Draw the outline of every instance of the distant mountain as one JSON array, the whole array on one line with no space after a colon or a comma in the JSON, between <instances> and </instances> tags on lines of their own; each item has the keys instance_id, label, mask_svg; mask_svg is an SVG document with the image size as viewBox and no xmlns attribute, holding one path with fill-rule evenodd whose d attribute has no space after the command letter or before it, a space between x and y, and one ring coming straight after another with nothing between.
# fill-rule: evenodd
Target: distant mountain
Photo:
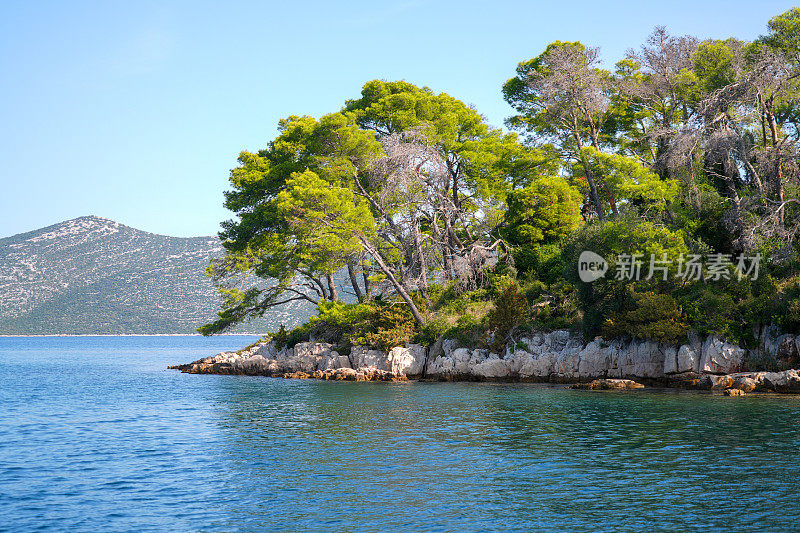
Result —
<instances>
[{"instance_id":1,"label":"distant mountain","mask_svg":"<svg viewBox=\"0 0 800 533\"><path fill-rule=\"evenodd\" d=\"M0 239L0 334L161 334L195 333L197 327L213 319L221 301L205 271L211 258L222 255L222 247L216 237L177 238L144 232L101 217L90 216L79 218L30 232ZM291 326L310 315L309 306L292 303L260 320L245 324L237 332L265 333L275 329L282 323Z\"/></svg>"}]
</instances>

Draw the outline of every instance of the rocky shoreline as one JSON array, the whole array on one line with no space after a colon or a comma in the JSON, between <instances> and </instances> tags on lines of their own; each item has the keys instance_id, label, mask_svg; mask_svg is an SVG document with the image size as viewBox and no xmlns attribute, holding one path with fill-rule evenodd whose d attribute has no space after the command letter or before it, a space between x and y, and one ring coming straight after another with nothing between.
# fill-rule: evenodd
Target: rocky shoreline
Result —
<instances>
[{"instance_id":1,"label":"rocky shoreline","mask_svg":"<svg viewBox=\"0 0 800 533\"><path fill-rule=\"evenodd\" d=\"M565 330L531 335L508 347L501 355L487 350L458 347L455 340L443 340L430 347L414 344L392 348L388 352L355 345L347 355L338 353L329 343L305 342L290 348L278 349L274 341L265 340L237 352L225 352L189 363L169 367L185 373L251 375L291 378L354 381L400 381L409 379L447 381L513 381L581 384L580 388L601 389L626 389L638 388L626 382L689 389L727 391L736 390L735 394L756 392L800 393L800 371L796 369L773 371L752 370L755 361L773 368L787 368L798 363L800 338L792 335L776 335L775 328L764 328L759 335L759 347L750 351L713 336L703 339L691 334L688 344L677 346L636 339L618 339L606 341L598 337L587 343L578 335Z\"/></svg>"}]
</instances>

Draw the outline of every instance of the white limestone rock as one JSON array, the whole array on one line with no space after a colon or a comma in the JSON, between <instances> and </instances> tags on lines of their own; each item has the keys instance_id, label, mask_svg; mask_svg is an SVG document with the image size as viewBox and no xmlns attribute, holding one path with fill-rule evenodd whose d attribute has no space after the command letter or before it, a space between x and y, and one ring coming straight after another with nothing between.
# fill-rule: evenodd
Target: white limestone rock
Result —
<instances>
[{"instance_id":1,"label":"white limestone rock","mask_svg":"<svg viewBox=\"0 0 800 533\"><path fill-rule=\"evenodd\" d=\"M432 359L428 363L427 374L432 377L437 377L441 379L451 379L464 377L474 375L474 371L475 367L484 361L488 354L488 350L471 350L467 348L457 348L452 350L451 355L441 355Z\"/></svg>"},{"instance_id":2,"label":"white limestone rock","mask_svg":"<svg viewBox=\"0 0 800 533\"><path fill-rule=\"evenodd\" d=\"M496 354L490 353L486 358L472 368L472 373L476 376L483 378L507 378L511 376L509 361L502 359Z\"/></svg>"},{"instance_id":3,"label":"white limestone rock","mask_svg":"<svg viewBox=\"0 0 800 533\"><path fill-rule=\"evenodd\" d=\"M505 359L507 363L509 372L512 375L517 376L521 374L521 369L533 359L533 355L524 349L519 348L515 348L513 352L509 355L507 355Z\"/></svg>"},{"instance_id":4,"label":"white limestone rock","mask_svg":"<svg viewBox=\"0 0 800 533\"><path fill-rule=\"evenodd\" d=\"M580 358L582 347L578 346L571 346L565 344L561 350L556 353L553 359L553 373L559 377L568 379L577 377L579 368Z\"/></svg>"},{"instance_id":5,"label":"white limestone rock","mask_svg":"<svg viewBox=\"0 0 800 533\"><path fill-rule=\"evenodd\" d=\"M330 357L331 345L326 343L305 342L296 344L293 350L293 354L286 362L287 367L287 372L295 372L299 371L304 372L311 373L323 366L323 362Z\"/></svg>"},{"instance_id":6,"label":"white limestone rock","mask_svg":"<svg viewBox=\"0 0 800 533\"><path fill-rule=\"evenodd\" d=\"M442 343L442 351L445 357L452 357L453 353L457 348L458 342L454 339L445 339Z\"/></svg>"},{"instance_id":7,"label":"white limestone rock","mask_svg":"<svg viewBox=\"0 0 800 533\"><path fill-rule=\"evenodd\" d=\"M747 375L743 375L737 376L734 379L733 387L742 391L746 393L751 392L757 389L759 385L758 381L752 377Z\"/></svg>"},{"instance_id":8,"label":"white limestone rock","mask_svg":"<svg viewBox=\"0 0 800 533\"><path fill-rule=\"evenodd\" d=\"M328 370L335 370L343 368L350 368L350 362L348 357L340 355L336 350L329 350L321 354L322 357L318 363L317 370L323 371Z\"/></svg>"},{"instance_id":9,"label":"white limestone rock","mask_svg":"<svg viewBox=\"0 0 800 533\"><path fill-rule=\"evenodd\" d=\"M638 377L655 378L659 378L664 376L664 368L665 354L664 350L660 344L654 341L636 342L636 348L634 352L633 365L630 375Z\"/></svg>"},{"instance_id":10,"label":"white limestone rock","mask_svg":"<svg viewBox=\"0 0 800 533\"><path fill-rule=\"evenodd\" d=\"M275 359L277 351L275 341L270 340L272 341L259 343L253 350L253 354L262 356L266 359Z\"/></svg>"},{"instance_id":11,"label":"white limestone rock","mask_svg":"<svg viewBox=\"0 0 800 533\"><path fill-rule=\"evenodd\" d=\"M744 361L746 350L714 336L709 336L703 345L701 358L699 365L699 371L703 373L718 374L728 374L740 371Z\"/></svg>"},{"instance_id":12,"label":"white limestone rock","mask_svg":"<svg viewBox=\"0 0 800 533\"><path fill-rule=\"evenodd\" d=\"M522 364L518 372L520 377L525 379L536 378L541 379L548 378L554 371L554 358L555 354L551 352L540 352L532 354L528 354L529 356Z\"/></svg>"},{"instance_id":13,"label":"white limestone rock","mask_svg":"<svg viewBox=\"0 0 800 533\"><path fill-rule=\"evenodd\" d=\"M785 364L789 364L797 360L798 354L798 348L797 343L798 339L795 335L785 334L779 337L776 341L777 349L775 357L779 363Z\"/></svg>"},{"instance_id":14,"label":"white limestone rock","mask_svg":"<svg viewBox=\"0 0 800 533\"><path fill-rule=\"evenodd\" d=\"M665 356L665 362L664 373L667 374L691 372L698 372L699 368L701 351L690 345L682 345L677 351L675 357L669 357Z\"/></svg>"},{"instance_id":15,"label":"white limestone rock","mask_svg":"<svg viewBox=\"0 0 800 533\"><path fill-rule=\"evenodd\" d=\"M363 346L354 346L351 350L350 358L352 362L352 368L357 369L369 367L373 367L379 370L385 371L389 370L388 365L387 354L380 350L373 350Z\"/></svg>"},{"instance_id":16,"label":"white limestone rock","mask_svg":"<svg viewBox=\"0 0 800 533\"><path fill-rule=\"evenodd\" d=\"M777 346L778 348L777 340L780 336L780 332L779 328L773 325L764 325L757 332L757 337L759 341L759 350L765 354L774 357L777 355Z\"/></svg>"},{"instance_id":17,"label":"white limestone rock","mask_svg":"<svg viewBox=\"0 0 800 533\"><path fill-rule=\"evenodd\" d=\"M427 352L424 346L416 344L411 344L406 347L394 347L387 355L387 370L395 373L399 375L412 376L417 376L422 375L425 365Z\"/></svg>"},{"instance_id":18,"label":"white limestone rock","mask_svg":"<svg viewBox=\"0 0 800 533\"><path fill-rule=\"evenodd\" d=\"M448 357L443 354L429 360L426 372L428 376L441 378L452 375L455 365L452 357Z\"/></svg>"},{"instance_id":19,"label":"white limestone rock","mask_svg":"<svg viewBox=\"0 0 800 533\"><path fill-rule=\"evenodd\" d=\"M560 352L566 348L574 340L570 332L566 330L557 330L544 335L543 343L547 350L554 352Z\"/></svg>"},{"instance_id":20,"label":"white limestone rock","mask_svg":"<svg viewBox=\"0 0 800 533\"><path fill-rule=\"evenodd\" d=\"M579 360L577 373L577 377L582 378L586 378L601 377L607 374L609 367L609 350L603 344L602 338L596 337L593 341L588 344L578 355Z\"/></svg>"},{"instance_id":21,"label":"white limestone rock","mask_svg":"<svg viewBox=\"0 0 800 533\"><path fill-rule=\"evenodd\" d=\"M779 372L765 372L760 375L762 386L765 390L787 393L800 393L800 370L788 370Z\"/></svg>"},{"instance_id":22,"label":"white limestone rock","mask_svg":"<svg viewBox=\"0 0 800 533\"><path fill-rule=\"evenodd\" d=\"M474 375L474 369L484 361L486 360L489 354L487 350L479 349L470 351L469 349L463 348L459 348L453 352L453 357L455 361L455 373L459 375Z\"/></svg>"}]
</instances>

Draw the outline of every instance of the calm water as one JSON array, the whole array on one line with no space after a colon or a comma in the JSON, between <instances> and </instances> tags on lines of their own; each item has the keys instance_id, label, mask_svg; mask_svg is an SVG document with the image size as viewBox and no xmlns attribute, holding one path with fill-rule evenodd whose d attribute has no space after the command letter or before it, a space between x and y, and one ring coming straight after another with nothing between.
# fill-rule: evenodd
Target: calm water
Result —
<instances>
[{"instance_id":1,"label":"calm water","mask_svg":"<svg viewBox=\"0 0 800 533\"><path fill-rule=\"evenodd\" d=\"M528 385L408 383L400 384L339 383L222 376L195 376L164 370L167 364L187 361L250 341L246 338L0 338L0 530L125 531L482 531L800 531L798 468L800 457L800 401L796 398L731 398L694 393L648 392L618 393L582 392Z\"/></svg>"}]
</instances>

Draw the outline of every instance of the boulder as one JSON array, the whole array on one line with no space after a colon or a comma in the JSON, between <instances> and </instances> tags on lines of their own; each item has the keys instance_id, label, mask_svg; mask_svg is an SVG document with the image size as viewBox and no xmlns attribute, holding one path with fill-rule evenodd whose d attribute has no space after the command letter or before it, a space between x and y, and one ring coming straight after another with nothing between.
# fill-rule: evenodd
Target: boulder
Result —
<instances>
[{"instance_id":1,"label":"boulder","mask_svg":"<svg viewBox=\"0 0 800 533\"><path fill-rule=\"evenodd\" d=\"M312 373L316 370L325 365L324 361L330 358L331 345L326 343L306 342L296 344L292 351L287 353L278 354L275 359L279 361L284 357L286 372L299 372Z\"/></svg>"},{"instance_id":2,"label":"boulder","mask_svg":"<svg viewBox=\"0 0 800 533\"><path fill-rule=\"evenodd\" d=\"M523 366L531 360L533 356L527 351L516 346L511 353L508 353L504 359L508 366L509 375L518 376Z\"/></svg>"},{"instance_id":3,"label":"boulder","mask_svg":"<svg viewBox=\"0 0 800 533\"><path fill-rule=\"evenodd\" d=\"M727 396L742 396L746 395L746 392L740 389L734 388L730 388L732 389L727 389L722 392Z\"/></svg>"},{"instance_id":4,"label":"boulder","mask_svg":"<svg viewBox=\"0 0 800 533\"><path fill-rule=\"evenodd\" d=\"M455 362L455 372L459 375L475 375L475 368L486 360L490 355L488 350L484 349L469 350L463 349L459 349L454 352L453 355ZM460 350L465 350L460 357L455 354Z\"/></svg>"},{"instance_id":5,"label":"boulder","mask_svg":"<svg viewBox=\"0 0 800 533\"><path fill-rule=\"evenodd\" d=\"M381 370L388 371L388 365L387 354L380 350L374 350L364 346L354 346L351 350L350 357L353 368L358 369L365 367L374 367Z\"/></svg>"},{"instance_id":6,"label":"boulder","mask_svg":"<svg viewBox=\"0 0 800 533\"><path fill-rule=\"evenodd\" d=\"M741 371L744 361L746 350L714 336L710 336L703 345L699 368L700 373L719 374L728 374Z\"/></svg>"},{"instance_id":7,"label":"boulder","mask_svg":"<svg viewBox=\"0 0 800 533\"><path fill-rule=\"evenodd\" d=\"M693 372L699 372L701 351L691 345L683 345L678 350L676 358L676 373Z\"/></svg>"},{"instance_id":8,"label":"boulder","mask_svg":"<svg viewBox=\"0 0 800 533\"><path fill-rule=\"evenodd\" d=\"M399 375L412 376L419 376L423 374L425 367L427 351L424 346L416 344L412 344L405 347L396 347L391 349L386 358L386 365L388 370Z\"/></svg>"},{"instance_id":9,"label":"boulder","mask_svg":"<svg viewBox=\"0 0 800 533\"><path fill-rule=\"evenodd\" d=\"M313 376L305 372L299 371L295 371L297 372L286 373L282 376L286 379L308 379L312 377Z\"/></svg>"},{"instance_id":10,"label":"boulder","mask_svg":"<svg viewBox=\"0 0 800 533\"><path fill-rule=\"evenodd\" d=\"M796 370L787 370L780 372L765 372L760 374L762 386L764 390L786 393L800 393L800 371Z\"/></svg>"},{"instance_id":11,"label":"boulder","mask_svg":"<svg viewBox=\"0 0 800 533\"><path fill-rule=\"evenodd\" d=\"M452 375L454 367L454 362L452 357L448 357L443 354L431 358L428 362L426 373L428 376L444 379Z\"/></svg>"},{"instance_id":12,"label":"boulder","mask_svg":"<svg viewBox=\"0 0 800 533\"><path fill-rule=\"evenodd\" d=\"M467 348L457 348L452 350L449 355L443 354L428 361L426 375L440 379L458 379L469 378L477 376L475 372L476 367L486 360L488 355L488 350L476 349L478 350L471 350Z\"/></svg>"},{"instance_id":13,"label":"boulder","mask_svg":"<svg viewBox=\"0 0 800 533\"><path fill-rule=\"evenodd\" d=\"M602 338L597 337L584 348L578 355L578 364L577 377L582 378L601 377L607 374L609 366L609 351L603 345Z\"/></svg>"},{"instance_id":14,"label":"boulder","mask_svg":"<svg viewBox=\"0 0 800 533\"><path fill-rule=\"evenodd\" d=\"M472 368L472 373L477 377L493 379L510 377L511 373L509 361L502 359L496 354L490 353L486 358Z\"/></svg>"},{"instance_id":15,"label":"boulder","mask_svg":"<svg viewBox=\"0 0 800 533\"><path fill-rule=\"evenodd\" d=\"M797 343L798 339L795 335L785 334L778 337L775 343L776 345L776 351L775 358L778 364L784 367L788 367L797 363L798 359L798 348Z\"/></svg>"},{"instance_id":16,"label":"boulder","mask_svg":"<svg viewBox=\"0 0 800 533\"><path fill-rule=\"evenodd\" d=\"M759 387L759 383L755 378L746 375L734 377L733 388L740 390L746 393L754 391Z\"/></svg>"},{"instance_id":17,"label":"boulder","mask_svg":"<svg viewBox=\"0 0 800 533\"><path fill-rule=\"evenodd\" d=\"M640 389L644 388L644 385L629 379L597 379L587 383L580 383L572 385L571 388L577 389L600 390L623 390Z\"/></svg>"},{"instance_id":18,"label":"boulder","mask_svg":"<svg viewBox=\"0 0 800 533\"><path fill-rule=\"evenodd\" d=\"M335 370L341 368L350 368L350 362L348 356L341 356L336 350L330 350L324 353L323 353L321 358L318 362L317 368L320 370Z\"/></svg>"},{"instance_id":19,"label":"boulder","mask_svg":"<svg viewBox=\"0 0 800 533\"><path fill-rule=\"evenodd\" d=\"M522 363L518 372L520 377L526 379L547 379L554 371L555 366L554 361L556 354L552 352L540 352L526 355L527 357L521 354L520 359Z\"/></svg>"}]
</instances>

